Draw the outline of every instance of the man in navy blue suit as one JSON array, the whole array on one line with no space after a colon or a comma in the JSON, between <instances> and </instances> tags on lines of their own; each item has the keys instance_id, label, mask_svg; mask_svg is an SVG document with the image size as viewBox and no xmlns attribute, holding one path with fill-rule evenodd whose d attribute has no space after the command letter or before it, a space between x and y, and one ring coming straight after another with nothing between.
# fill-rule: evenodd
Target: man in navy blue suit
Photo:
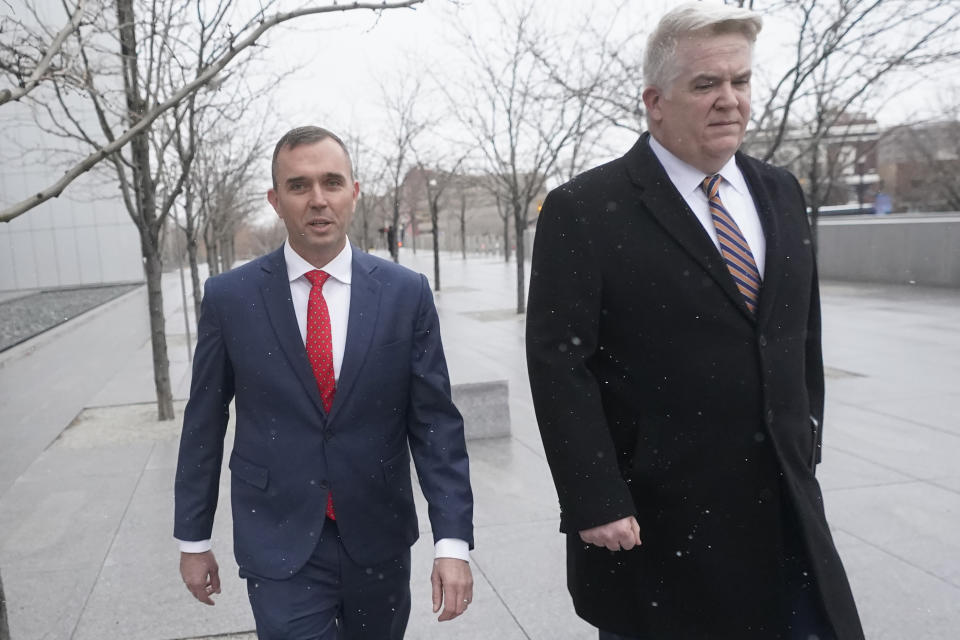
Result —
<instances>
[{"instance_id":1,"label":"man in navy blue suit","mask_svg":"<svg viewBox=\"0 0 960 640\"><path fill-rule=\"evenodd\" d=\"M410 609L410 547L419 536L409 466L411 453L428 506L436 553L431 579L434 611L442 622L463 614L473 597L468 551L473 545L472 500L462 418L453 404L434 303L425 276L357 250L345 238L359 193L346 146L335 134L318 127L301 127L285 134L274 150L269 201L287 228L289 238L281 249L207 281L199 325L190 398L186 408L175 487L175 533L181 552L180 570L187 588L200 602L213 605L211 595L220 592L218 569L210 544L230 403L235 400L235 440L230 459L235 555L248 592L260 639L400 639L404 634Z\"/></svg>"}]
</instances>

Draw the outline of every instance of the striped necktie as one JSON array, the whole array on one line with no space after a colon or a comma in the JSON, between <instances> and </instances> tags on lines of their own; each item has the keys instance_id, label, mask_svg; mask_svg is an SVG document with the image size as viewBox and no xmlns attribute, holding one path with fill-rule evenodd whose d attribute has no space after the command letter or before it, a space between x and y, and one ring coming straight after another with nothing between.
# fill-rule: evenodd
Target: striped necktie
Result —
<instances>
[{"instance_id":1,"label":"striped necktie","mask_svg":"<svg viewBox=\"0 0 960 640\"><path fill-rule=\"evenodd\" d=\"M721 254L725 261L728 269L741 293L748 308L752 314L756 313L761 283L760 275L753 255L746 240L735 221L726 210L720 198L719 189L722 177L718 174L704 178L701 186L708 199L710 211L717 234Z\"/></svg>"}]
</instances>

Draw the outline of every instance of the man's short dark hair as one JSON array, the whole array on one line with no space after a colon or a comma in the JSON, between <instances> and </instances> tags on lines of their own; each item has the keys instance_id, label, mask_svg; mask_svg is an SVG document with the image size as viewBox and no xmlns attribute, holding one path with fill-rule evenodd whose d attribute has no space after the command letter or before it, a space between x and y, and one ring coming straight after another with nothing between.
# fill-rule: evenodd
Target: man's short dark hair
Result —
<instances>
[{"instance_id":1,"label":"man's short dark hair","mask_svg":"<svg viewBox=\"0 0 960 640\"><path fill-rule=\"evenodd\" d=\"M315 126L303 126L292 129L282 136L276 145L273 153L271 169L273 189L277 189L277 158L281 149L286 148L291 149L303 145L316 143L326 139L331 139L339 145L346 156L350 173L349 178L353 181L353 172L351 156L345 144L339 136L324 128Z\"/></svg>"}]
</instances>

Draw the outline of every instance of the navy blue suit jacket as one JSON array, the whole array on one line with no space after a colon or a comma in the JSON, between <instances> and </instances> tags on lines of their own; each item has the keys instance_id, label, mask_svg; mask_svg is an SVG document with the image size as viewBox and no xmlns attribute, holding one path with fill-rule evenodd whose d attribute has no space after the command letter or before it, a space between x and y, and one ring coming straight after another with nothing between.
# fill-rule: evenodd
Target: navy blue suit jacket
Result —
<instances>
[{"instance_id":1,"label":"navy blue suit jacket","mask_svg":"<svg viewBox=\"0 0 960 640\"><path fill-rule=\"evenodd\" d=\"M401 554L419 537L409 466L412 452L435 538L460 538L472 545L472 501L462 419L452 402L435 306L425 277L393 263L366 254L353 247L350 308L345 351L334 402L329 416L324 409L295 318L283 248L207 281L199 325L190 398L185 411L175 487L175 537L185 541L211 538L230 403L235 399L236 433L230 459L235 554L242 574L277 579L290 576L307 563L324 525L327 494L333 491L339 530L348 553L358 564L374 564Z\"/></svg>"}]
</instances>

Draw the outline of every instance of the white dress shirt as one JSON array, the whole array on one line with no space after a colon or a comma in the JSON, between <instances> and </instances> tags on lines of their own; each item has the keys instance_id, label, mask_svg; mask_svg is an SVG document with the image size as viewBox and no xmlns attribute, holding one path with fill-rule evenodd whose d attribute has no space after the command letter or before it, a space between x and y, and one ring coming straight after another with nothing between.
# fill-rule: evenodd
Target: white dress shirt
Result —
<instances>
[{"instance_id":1,"label":"white dress shirt","mask_svg":"<svg viewBox=\"0 0 960 640\"><path fill-rule=\"evenodd\" d=\"M334 373L338 383L346 344L346 337L349 314L352 270L352 246L347 242L342 250L321 269L330 275L323 285L322 294L327 306L331 327ZM285 241L284 253L289 281L291 297L302 341L306 345L306 325L308 301L312 285L303 275L317 268L302 257Z\"/></svg>"},{"instance_id":2,"label":"white dress shirt","mask_svg":"<svg viewBox=\"0 0 960 640\"><path fill-rule=\"evenodd\" d=\"M733 218L747 241L755 260L761 279L764 273L766 244L759 215L745 179L736 163L734 156L718 172L723 178L719 188L720 198L729 215ZM649 140L650 147L665 170L671 181L687 203L719 251L720 247L712 217L709 210L709 201L701 186L703 180L707 175L678 158L651 136Z\"/></svg>"},{"instance_id":3,"label":"white dress shirt","mask_svg":"<svg viewBox=\"0 0 960 640\"><path fill-rule=\"evenodd\" d=\"M322 294L327 305L331 326L331 333L335 379L338 383L345 350L351 294L352 262L352 249L349 240L340 252L321 269L330 275L323 285ZM293 306L302 341L306 344L306 325L308 301L312 284L303 275L317 268L302 257L286 241L283 248ZM445 537L435 543L435 558L448 557L469 561L469 544L463 540ZM200 553L211 549L211 541L178 541L181 552Z\"/></svg>"}]
</instances>

